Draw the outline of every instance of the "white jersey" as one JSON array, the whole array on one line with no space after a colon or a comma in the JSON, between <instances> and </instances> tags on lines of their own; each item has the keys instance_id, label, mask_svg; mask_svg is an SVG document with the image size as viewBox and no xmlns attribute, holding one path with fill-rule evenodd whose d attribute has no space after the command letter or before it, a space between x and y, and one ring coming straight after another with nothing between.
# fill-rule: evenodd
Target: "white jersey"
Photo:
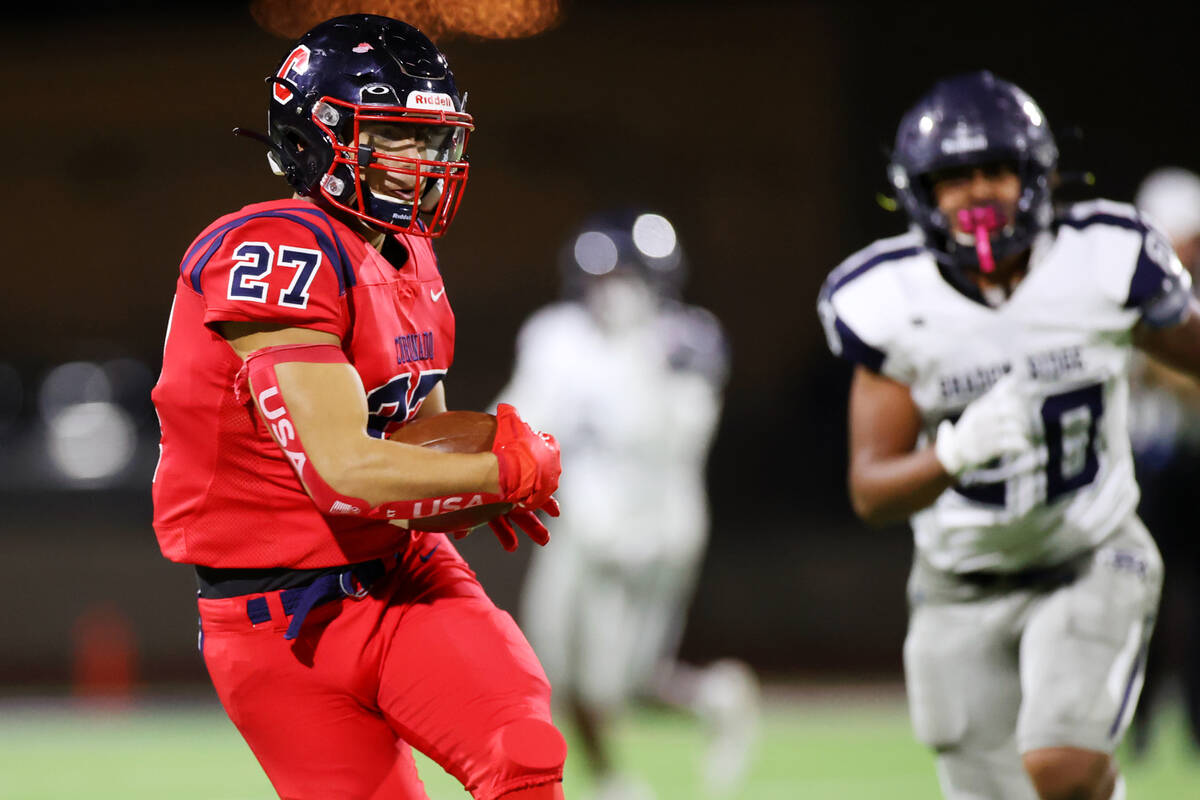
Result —
<instances>
[{"instance_id":1,"label":"white jersey","mask_svg":"<svg viewBox=\"0 0 1200 800\"><path fill-rule=\"evenodd\" d=\"M552 433L561 445L563 472L557 496L564 512L553 529L576 539L575 545L596 553L607 551L611 559L641 561L675 553L684 558L702 546L708 527L705 464L719 417L727 363L724 335L712 314L694 307L668 304L657 317L620 332L604 332L581 303L563 302L541 309L528 319L518 336L515 373L496 401L511 403L533 427Z\"/></svg>"},{"instance_id":2,"label":"white jersey","mask_svg":"<svg viewBox=\"0 0 1200 800\"><path fill-rule=\"evenodd\" d=\"M1186 310L1187 276L1165 239L1142 220L1131 206L1099 200L1074 205L1033 244L1028 273L1006 301L994 308L952 271L938 266L917 232L878 241L845 261L828 278L821 294L820 313L833 352L909 386L924 423L921 445L930 442L940 421L955 418L1003 374L1016 371L1028 396L1036 455L969 473L911 520L918 552L937 568L959 572L982 570L1006 571L1059 562L1100 543L1135 510L1138 501L1127 424L1132 328L1142 319L1157 325L1175 324Z\"/></svg>"}]
</instances>

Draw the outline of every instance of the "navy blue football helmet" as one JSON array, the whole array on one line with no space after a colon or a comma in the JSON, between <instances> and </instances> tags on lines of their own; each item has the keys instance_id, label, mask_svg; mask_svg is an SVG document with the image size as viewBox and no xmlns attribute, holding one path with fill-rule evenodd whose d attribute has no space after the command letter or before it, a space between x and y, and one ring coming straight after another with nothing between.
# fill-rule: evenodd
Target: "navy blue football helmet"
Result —
<instances>
[{"instance_id":1,"label":"navy blue football helmet","mask_svg":"<svg viewBox=\"0 0 1200 800\"><path fill-rule=\"evenodd\" d=\"M268 118L271 166L302 196L316 196L380 229L433 237L442 235L457 211L469 172L464 152L473 123L444 56L424 34L404 22L381 16L359 14L335 17L316 26L301 37L268 80L271 85ZM364 123L388 123L412 132L419 146L408 158L363 145L359 135ZM387 193L372 190L367 176L374 170L387 174ZM420 219L421 212L429 215L427 224Z\"/></svg>"},{"instance_id":2,"label":"navy blue football helmet","mask_svg":"<svg viewBox=\"0 0 1200 800\"><path fill-rule=\"evenodd\" d=\"M665 216L638 209L622 209L597 213L584 220L564 245L560 258L564 296L573 299L581 298L591 284L607 275L624 272L634 274L641 278L663 299L677 297L681 290L686 271L685 258L674 227Z\"/></svg>"},{"instance_id":3,"label":"navy blue football helmet","mask_svg":"<svg viewBox=\"0 0 1200 800\"><path fill-rule=\"evenodd\" d=\"M932 193L931 173L951 168L1002 162L1013 165L1022 184L1015 218L990 234L990 250L998 259L1029 248L1035 235L1050 225L1053 217L1051 190L1058 157L1056 144L1043 113L1031 97L1018 87L984 70L941 80L905 113L899 125L888 171L889 180L912 223L924 233L927 245L939 262L953 266L979 269L980 261L975 247L956 242L948 220L939 210Z\"/></svg>"}]
</instances>

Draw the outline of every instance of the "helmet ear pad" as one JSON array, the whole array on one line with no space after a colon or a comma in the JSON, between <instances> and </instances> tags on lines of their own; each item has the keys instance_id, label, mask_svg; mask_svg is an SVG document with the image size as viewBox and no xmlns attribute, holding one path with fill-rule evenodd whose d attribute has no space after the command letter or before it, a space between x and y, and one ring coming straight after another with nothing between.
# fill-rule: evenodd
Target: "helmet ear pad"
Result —
<instances>
[{"instance_id":1,"label":"helmet ear pad","mask_svg":"<svg viewBox=\"0 0 1200 800\"><path fill-rule=\"evenodd\" d=\"M333 163L333 151L323 135L312 124L278 124L272 132L276 141L286 178L294 190L300 194L306 196L316 193L321 179Z\"/></svg>"}]
</instances>

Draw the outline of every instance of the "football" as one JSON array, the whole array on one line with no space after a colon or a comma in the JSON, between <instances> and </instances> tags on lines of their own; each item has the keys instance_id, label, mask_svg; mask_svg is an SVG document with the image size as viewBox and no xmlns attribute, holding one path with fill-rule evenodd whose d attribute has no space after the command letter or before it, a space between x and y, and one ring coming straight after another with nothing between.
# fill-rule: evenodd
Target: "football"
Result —
<instances>
[{"instance_id":1,"label":"football","mask_svg":"<svg viewBox=\"0 0 1200 800\"><path fill-rule=\"evenodd\" d=\"M496 429L496 416L482 412L466 411L449 411L414 420L406 424L388 436L390 440L450 453L478 453L491 451ZM405 527L412 530L431 531L448 531L474 528L512 509L512 503L491 503L410 520Z\"/></svg>"}]
</instances>

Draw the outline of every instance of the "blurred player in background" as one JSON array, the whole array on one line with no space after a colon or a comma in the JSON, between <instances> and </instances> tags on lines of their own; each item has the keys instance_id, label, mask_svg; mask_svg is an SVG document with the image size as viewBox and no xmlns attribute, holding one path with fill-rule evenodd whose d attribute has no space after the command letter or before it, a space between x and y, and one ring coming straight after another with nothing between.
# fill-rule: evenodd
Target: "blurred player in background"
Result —
<instances>
[{"instance_id":1,"label":"blurred player in background","mask_svg":"<svg viewBox=\"0 0 1200 800\"><path fill-rule=\"evenodd\" d=\"M1135 754L1144 754L1150 743L1152 722L1172 678L1178 681L1191 748L1200 748L1200 622L1198 588L1200 577L1200 541L1189 513L1200 473L1200 385L1168 366L1140 353L1135 354L1131 376L1130 426L1136 470L1142 491L1139 513L1155 537L1166 563L1159 631L1151 640L1142 702L1133 720L1130 738ZM1150 172L1139 188L1134 204L1167 235L1194 283L1200 263L1200 176L1175 166ZM1180 629L1180 652L1173 649L1172 632Z\"/></svg>"},{"instance_id":2,"label":"blurred player in background","mask_svg":"<svg viewBox=\"0 0 1200 800\"><path fill-rule=\"evenodd\" d=\"M514 502L515 510L491 523L507 549L517 547L514 523L543 545L549 536L534 510L554 511L559 458L554 438L532 431L509 406L500 408L492 453L441 453L385 439L405 422L446 410L444 378L454 353L454 318L429 240L450 225L468 174L463 154L473 123L442 52L418 30L398 20L354 14L320 23L298 40L269 78L268 138L270 164L296 191L292 198L249 205L210 224L184 255L159 378L153 396L162 424L161 457L154 481L155 529L165 557L197 566L202 654L219 698L281 797L292 798L424 798L411 749L414 745L455 776L477 800L561 799L565 742L550 720L550 686L533 652L510 616L495 607L444 533L410 534L406 523L433 505Z\"/></svg>"},{"instance_id":3,"label":"blurred player in background","mask_svg":"<svg viewBox=\"0 0 1200 800\"><path fill-rule=\"evenodd\" d=\"M910 519L917 546L909 584L910 622L903 656L912 722L917 737L935 751L940 782L946 798L1022 798L1107 800L1126 796L1113 755L1138 702L1146 649L1158 608L1163 566L1153 540L1135 513L1138 500L1127 422L1129 361L1134 346L1194 375L1200 372L1200 319L1189 277L1167 240L1129 205L1097 199L1054 209L1058 148L1040 108L1023 90L984 71L940 80L901 118L888 175L912 225L904 235L877 241L836 267L822 289L818 307L833 352L855 364L850 394L850 495L857 514L875 525Z\"/></svg>"},{"instance_id":4,"label":"blurred player in background","mask_svg":"<svg viewBox=\"0 0 1200 800\"><path fill-rule=\"evenodd\" d=\"M680 302L686 263L674 229L668 219L653 213L611 212L589 219L565 245L561 258L564 299L535 312L519 332L513 377L498 399L519 406L534 426L551 426L560 438L564 460L563 515L554 525L555 545L534 555L523 591L521 621L551 680L557 702L564 704L575 724L600 797L608 799L650 797L647 786L622 773L611 752L611 725L636 702L656 701L697 714L714 738L705 762L709 789L715 792L735 788L747 764L756 722L757 682L745 664L725 659L703 669L681 664L675 656L709 534L705 465L720 417L728 366L727 343L718 322L709 311Z\"/></svg>"}]
</instances>

